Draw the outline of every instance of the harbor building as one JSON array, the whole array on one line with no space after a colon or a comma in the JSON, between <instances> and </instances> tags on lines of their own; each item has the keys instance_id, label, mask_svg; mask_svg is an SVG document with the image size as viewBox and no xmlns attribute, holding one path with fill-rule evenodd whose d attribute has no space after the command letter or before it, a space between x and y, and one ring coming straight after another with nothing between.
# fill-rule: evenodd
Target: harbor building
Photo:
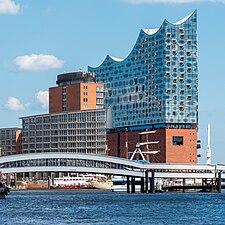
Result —
<instances>
[{"instance_id":1,"label":"harbor building","mask_svg":"<svg viewBox=\"0 0 225 225\"><path fill-rule=\"evenodd\" d=\"M158 29L142 29L132 50L124 60L107 55L105 59L101 65L97 67L88 67L88 71L95 73L96 81L105 84L105 107L111 109L112 115L112 123L113 129L108 130L107 137L107 146L111 155L123 157L127 158L129 152L133 152L136 143L144 140L151 141L159 140L158 144L153 146L147 145L144 147L146 151L151 151L151 149L158 149L158 154L147 154L151 162L172 163L197 163L197 139L198 117L198 73L197 30L197 12L195 11L178 22L173 24L165 20ZM139 135L139 132L155 130L154 134Z\"/></svg>"},{"instance_id":2,"label":"harbor building","mask_svg":"<svg viewBox=\"0 0 225 225\"><path fill-rule=\"evenodd\" d=\"M49 113L71 112L80 110L101 109L103 108L104 100L103 102L104 94L104 84L96 83L94 73L88 72L74 72L68 73L58 75L56 83L59 85L56 87L49 88Z\"/></svg>"},{"instance_id":3,"label":"harbor building","mask_svg":"<svg viewBox=\"0 0 225 225\"><path fill-rule=\"evenodd\" d=\"M0 131L0 156L5 156L10 155L17 154L21 153L22 149L21 138L21 128L20 128L14 127L16 128L1 128Z\"/></svg>"},{"instance_id":4,"label":"harbor building","mask_svg":"<svg viewBox=\"0 0 225 225\"><path fill-rule=\"evenodd\" d=\"M58 75L56 82L59 86L49 88L49 114L21 117L22 121L22 152L25 153L52 152L70 152L90 154L106 154L106 142L107 110L103 108L104 100L104 84L96 83L95 77L94 73L88 72L72 72Z\"/></svg>"},{"instance_id":5,"label":"harbor building","mask_svg":"<svg viewBox=\"0 0 225 225\"><path fill-rule=\"evenodd\" d=\"M38 115L25 117L22 117L22 149L23 153L53 152L69 152L93 154L105 154L106 138L106 109L97 109L95 110L88 110L72 112L49 114Z\"/></svg>"}]
</instances>

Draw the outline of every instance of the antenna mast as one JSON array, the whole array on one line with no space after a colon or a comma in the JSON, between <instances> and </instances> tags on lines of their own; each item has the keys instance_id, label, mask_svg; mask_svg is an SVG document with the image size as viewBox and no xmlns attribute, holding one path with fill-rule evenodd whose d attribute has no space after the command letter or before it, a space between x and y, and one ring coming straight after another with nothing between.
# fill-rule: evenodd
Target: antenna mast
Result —
<instances>
[{"instance_id":1,"label":"antenna mast","mask_svg":"<svg viewBox=\"0 0 225 225\"><path fill-rule=\"evenodd\" d=\"M207 150L206 154L207 160L207 164L211 164L211 153L210 138L210 124L208 124L208 139Z\"/></svg>"}]
</instances>

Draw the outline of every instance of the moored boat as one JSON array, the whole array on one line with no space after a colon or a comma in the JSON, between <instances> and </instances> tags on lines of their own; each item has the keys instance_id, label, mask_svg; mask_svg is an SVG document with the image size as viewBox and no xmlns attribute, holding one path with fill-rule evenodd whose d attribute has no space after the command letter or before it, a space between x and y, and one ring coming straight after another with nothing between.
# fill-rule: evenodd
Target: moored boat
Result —
<instances>
[{"instance_id":1,"label":"moored boat","mask_svg":"<svg viewBox=\"0 0 225 225\"><path fill-rule=\"evenodd\" d=\"M92 188L92 184L91 183L87 178L83 177L75 176L77 177L71 177L67 176L69 177L55 178L54 179L50 185L50 189L87 189Z\"/></svg>"},{"instance_id":2,"label":"moored boat","mask_svg":"<svg viewBox=\"0 0 225 225\"><path fill-rule=\"evenodd\" d=\"M105 180L107 181L92 181L91 183L93 186L93 188L100 189L110 190L113 184L113 182L111 181Z\"/></svg>"},{"instance_id":3,"label":"moored boat","mask_svg":"<svg viewBox=\"0 0 225 225\"><path fill-rule=\"evenodd\" d=\"M4 183L0 182L0 199L4 199L7 194L8 194L9 190L10 189L6 186L8 185L2 184Z\"/></svg>"}]
</instances>

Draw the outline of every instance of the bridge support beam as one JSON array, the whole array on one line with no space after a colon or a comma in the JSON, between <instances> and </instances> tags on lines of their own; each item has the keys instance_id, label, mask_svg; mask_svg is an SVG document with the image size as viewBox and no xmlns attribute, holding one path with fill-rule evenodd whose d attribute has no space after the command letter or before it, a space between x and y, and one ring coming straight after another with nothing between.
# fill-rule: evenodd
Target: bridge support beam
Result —
<instances>
[{"instance_id":1,"label":"bridge support beam","mask_svg":"<svg viewBox=\"0 0 225 225\"><path fill-rule=\"evenodd\" d=\"M59 172L59 178L63 178L64 174L63 172Z\"/></svg>"},{"instance_id":2,"label":"bridge support beam","mask_svg":"<svg viewBox=\"0 0 225 225\"><path fill-rule=\"evenodd\" d=\"M221 173L223 172L219 171L218 173L217 184L217 189L218 193L221 193Z\"/></svg>"},{"instance_id":3,"label":"bridge support beam","mask_svg":"<svg viewBox=\"0 0 225 225\"><path fill-rule=\"evenodd\" d=\"M36 176L35 174L37 180L41 180L42 176L43 177L41 172L36 172Z\"/></svg>"},{"instance_id":4,"label":"bridge support beam","mask_svg":"<svg viewBox=\"0 0 225 225\"><path fill-rule=\"evenodd\" d=\"M131 193L135 193L135 177L132 177L131 180Z\"/></svg>"},{"instance_id":5,"label":"bridge support beam","mask_svg":"<svg viewBox=\"0 0 225 225\"><path fill-rule=\"evenodd\" d=\"M130 176L127 176L127 193L130 193Z\"/></svg>"},{"instance_id":6,"label":"bridge support beam","mask_svg":"<svg viewBox=\"0 0 225 225\"><path fill-rule=\"evenodd\" d=\"M153 169L151 172L150 185L150 193L155 193L155 172Z\"/></svg>"},{"instance_id":7,"label":"bridge support beam","mask_svg":"<svg viewBox=\"0 0 225 225\"><path fill-rule=\"evenodd\" d=\"M141 189L141 193L144 193L144 177L141 177L141 185L140 183Z\"/></svg>"},{"instance_id":8,"label":"bridge support beam","mask_svg":"<svg viewBox=\"0 0 225 225\"><path fill-rule=\"evenodd\" d=\"M145 173L145 192L148 193L148 178L149 180L148 174L148 170L146 170Z\"/></svg>"},{"instance_id":9,"label":"bridge support beam","mask_svg":"<svg viewBox=\"0 0 225 225\"><path fill-rule=\"evenodd\" d=\"M186 182L185 184L186 179L184 177L183 180L183 186L185 186ZM185 189L183 187L183 192L185 192Z\"/></svg>"},{"instance_id":10,"label":"bridge support beam","mask_svg":"<svg viewBox=\"0 0 225 225\"><path fill-rule=\"evenodd\" d=\"M14 173L14 184L16 190L17 187L17 173Z\"/></svg>"},{"instance_id":11,"label":"bridge support beam","mask_svg":"<svg viewBox=\"0 0 225 225\"><path fill-rule=\"evenodd\" d=\"M11 185L11 174L7 173L6 176L6 183L8 186Z\"/></svg>"},{"instance_id":12,"label":"bridge support beam","mask_svg":"<svg viewBox=\"0 0 225 225\"><path fill-rule=\"evenodd\" d=\"M49 175L48 177L48 189L50 189L51 183L51 179Z\"/></svg>"},{"instance_id":13,"label":"bridge support beam","mask_svg":"<svg viewBox=\"0 0 225 225\"><path fill-rule=\"evenodd\" d=\"M33 172L29 172L29 179L32 179L33 180L35 176L35 173Z\"/></svg>"},{"instance_id":14,"label":"bridge support beam","mask_svg":"<svg viewBox=\"0 0 225 225\"><path fill-rule=\"evenodd\" d=\"M56 175L54 172L51 172L50 176L51 174L51 178L50 181L51 185L54 185L54 179Z\"/></svg>"},{"instance_id":15,"label":"bridge support beam","mask_svg":"<svg viewBox=\"0 0 225 225\"><path fill-rule=\"evenodd\" d=\"M22 177L24 182L26 179L26 173L25 172L21 173L23 174Z\"/></svg>"}]
</instances>

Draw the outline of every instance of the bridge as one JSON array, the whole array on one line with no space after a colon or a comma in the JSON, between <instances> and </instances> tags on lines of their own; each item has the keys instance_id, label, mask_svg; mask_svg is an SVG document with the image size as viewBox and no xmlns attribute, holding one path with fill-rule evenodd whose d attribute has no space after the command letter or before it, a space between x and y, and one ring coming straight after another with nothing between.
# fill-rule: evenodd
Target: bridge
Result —
<instances>
[{"instance_id":1,"label":"bridge","mask_svg":"<svg viewBox=\"0 0 225 225\"><path fill-rule=\"evenodd\" d=\"M139 177L143 182L149 178L153 180L156 178L182 178L184 179L189 178L193 179L197 178L202 179L225 179L225 165L220 164L214 165L205 165L173 164L143 163L115 157L111 157L103 155L68 153L31 153L27 154L22 154L0 157L0 170L2 174L13 174L28 172L66 172L89 173L101 174L118 175L129 177ZM130 182L134 182L132 178ZM146 184L146 190L148 185Z\"/></svg>"}]
</instances>

